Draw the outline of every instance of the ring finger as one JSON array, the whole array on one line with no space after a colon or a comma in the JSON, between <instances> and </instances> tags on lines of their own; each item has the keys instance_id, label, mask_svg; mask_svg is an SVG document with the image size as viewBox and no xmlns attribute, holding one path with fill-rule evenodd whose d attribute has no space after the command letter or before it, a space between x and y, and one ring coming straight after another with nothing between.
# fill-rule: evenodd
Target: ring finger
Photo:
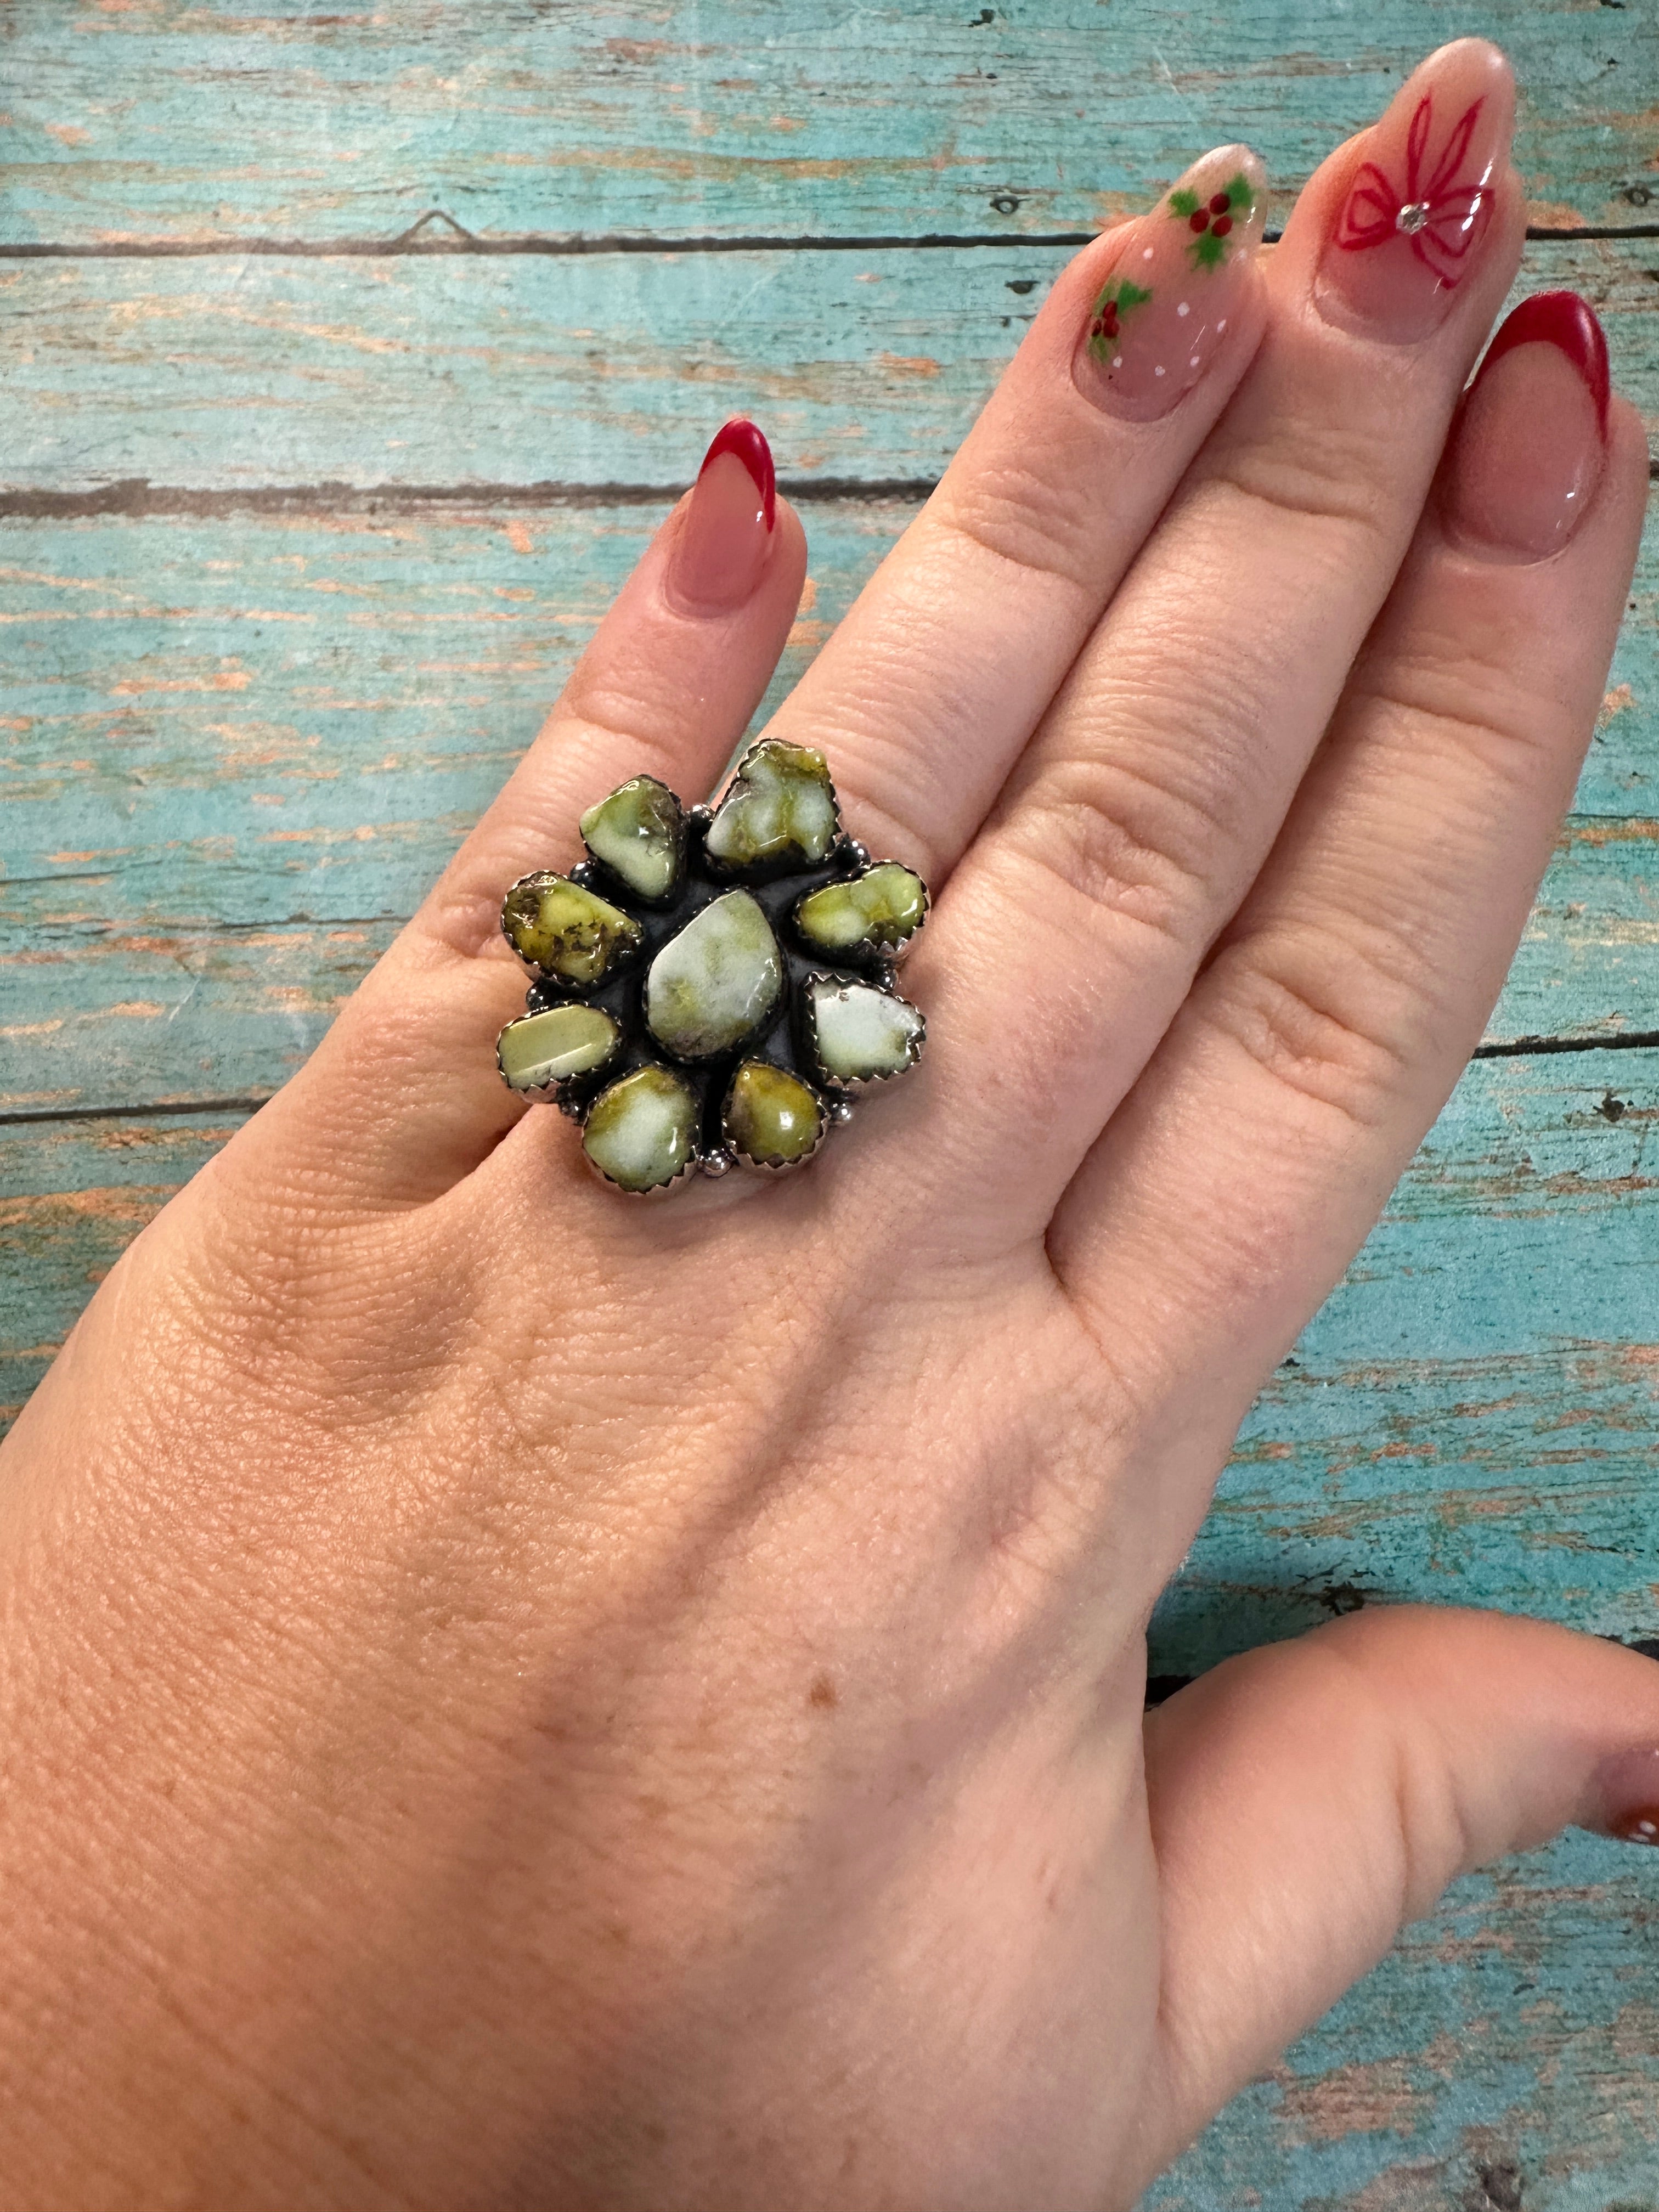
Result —
<instances>
[{"instance_id":1,"label":"ring finger","mask_svg":"<svg viewBox=\"0 0 1659 2212\"><path fill-rule=\"evenodd\" d=\"M991 1235L1040 1229L1089 1146L1173 1019L1206 952L1261 864L1411 539L1462 384L1519 258L1520 195L1506 161L1514 100L1509 67L1494 47L1471 40L1429 58L1367 137L1336 153L1305 190L1267 272L1273 307L1267 336L1241 390L1097 629L942 903L926 955L936 972L933 1094L942 1101L979 1090L983 1109L933 1148L951 1175L995 1158L1001 1203ZM989 1096L975 1070L1000 1071Z\"/></svg>"}]
</instances>

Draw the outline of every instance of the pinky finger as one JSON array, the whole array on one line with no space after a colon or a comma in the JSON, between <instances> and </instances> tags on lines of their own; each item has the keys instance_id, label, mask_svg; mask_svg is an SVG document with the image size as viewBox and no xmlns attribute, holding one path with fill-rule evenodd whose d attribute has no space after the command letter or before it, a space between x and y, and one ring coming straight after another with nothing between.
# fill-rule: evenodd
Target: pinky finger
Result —
<instances>
[{"instance_id":1,"label":"pinky finger","mask_svg":"<svg viewBox=\"0 0 1659 2212\"><path fill-rule=\"evenodd\" d=\"M703 798L735 748L772 675L798 605L805 565L805 538L793 512L775 503L769 449L752 423L729 423L712 444L696 487L665 521L591 641L535 742L403 934L351 1000L313 1059L249 1130L276 1139L272 1158L326 1200L374 1210L416 1205L442 1194L481 1160L525 1110L500 1081L492 1047L500 1027L523 1006L527 978L498 933L502 895L514 878L537 867L566 866L579 856L575 824L582 811L629 776L648 772L691 803Z\"/></svg>"},{"instance_id":2,"label":"pinky finger","mask_svg":"<svg viewBox=\"0 0 1659 2212\"><path fill-rule=\"evenodd\" d=\"M1590 735L1634 559L1647 475L1645 444L1633 410L1608 402L1601 332L1584 303L1559 293L1523 304L1496 337L1462 415L1415 544L1266 866L1145 1075L1072 1184L1049 1241L1054 1263L1085 1314L1155 1361L1191 1423L1188 1488L1164 1500L1164 1547L1177 1557L1207 1499L1202 1466L1218 1464L1251 1396L1352 1256L1463 1066L1501 987Z\"/></svg>"}]
</instances>

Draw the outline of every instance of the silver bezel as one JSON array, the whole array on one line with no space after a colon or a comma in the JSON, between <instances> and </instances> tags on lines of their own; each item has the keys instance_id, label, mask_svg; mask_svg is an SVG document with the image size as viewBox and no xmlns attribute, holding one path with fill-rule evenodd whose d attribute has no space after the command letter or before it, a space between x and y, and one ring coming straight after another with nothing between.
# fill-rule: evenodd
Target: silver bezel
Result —
<instances>
[{"instance_id":1,"label":"silver bezel","mask_svg":"<svg viewBox=\"0 0 1659 2212\"><path fill-rule=\"evenodd\" d=\"M544 1085L527 1086L514 1082L506 1071L501 1054L501 1040L508 1030L537 1016L526 1013L514 1017L498 1030L495 1050L498 1071L506 1086L515 1096L538 1103L550 1103L563 1107L573 1091L583 1085L603 1076L622 1050L623 1039L620 1025L609 1015L617 1032L607 1057L591 1068L571 1076L555 1078ZM574 1000L569 1003L588 1005L586 1000Z\"/></svg>"},{"instance_id":2,"label":"silver bezel","mask_svg":"<svg viewBox=\"0 0 1659 2212\"><path fill-rule=\"evenodd\" d=\"M797 746L788 738L761 737L748 746L736 762L725 787L711 805L701 811L704 817L703 852L706 866L720 877L738 875L750 868L771 869L774 876L794 872L798 868L826 865L839 845L844 848L848 843L842 820L840 798L832 776L828 781L835 827L824 854L816 860L807 856L798 861L727 862L708 849L706 831L743 781L749 761L769 744L789 745L794 750L817 750L816 747Z\"/></svg>"},{"instance_id":3,"label":"silver bezel","mask_svg":"<svg viewBox=\"0 0 1659 2212\"><path fill-rule=\"evenodd\" d=\"M815 1068L817 1081L840 1093L855 1095L877 1085L898 1081L913 1071L920 1060L926 1042L926 1018L921 1010L883 979L856 977L851 978L829 971L812 971L805 978L799 992L800 1023ZM864 1077L840 1077L825 1069L818 1053L812 996L813 987L820 982L839 989L860 988L878 992L902 1003L916 1017L919 1027L907 1040L907 1059L902 1067Z\"/></svg>"},{"instance_id":4,"label":"silver bezel","mask_svg":"<svg viewBox=\"0 0 1659 2212\"><path fill-rule=\"evenodd\" d=\"M836 1120L831 1101L823 1097L818 1086L792 1069L781 1068L776 1062L763 1060L753 1053L739 1060L726 1088L720 1110L722 1148L741 1170L771 1179L794 1174L817 1157ZM749 1060L775 1069L781 1073L790 1075L812 1094L820 1109L817 1133L811 1148L793 1160L781 1162L758 1161L742 1149L730 1132L727 1118L732 1093L742 1067Z\"/></svg>"},{"instance_id":5,"label":"silver bezel","mask_svg":"<svg viewBox=\"0 0 1659 2212\"><path fill-rule=\"evenodd\" d=\"M604 1085L580 1109L579 1125L582 1132L581 1155L591 1172L610 1188L628 1199L643 1202L665 1198L678 1192L701 1167L703 1154L695 1140L689 1158L672 1177L647 1190L635 1190L613 1179L586 1149L585 1139L586 1125L592 1109L600 1102L612 1085ZM674 1069L660 1062L648 1060L615 1079L619 1083L647 1066L661 1067L663 1072L678 1079Z\"/></svg>"},{"instance_id":6,"label":"silver bezel","mask_svg":"<svg viewBox=\"0 0 1659 2212\"><path fill-rule=\"evenodd\" d=\"M841 957L852 963L863 957L875 959L895 967L905 958L925 926L931 909L931 894L925 880L904 862L872 860L864 847L854 845L851 851L863 855L851 877L836 878L801 895L790 909L790 921L799 940L817 954L828 958ZM842 952L840 948L824 945L800 926L799 909L808 900L825 890L858 881L880 866L900 866L921 885L922 909L915 926L892 947L860 942Z\"/></svg>"},{"instance_id":7,"label":"silver bezel","mask_svg":"<svg viewBox=\"0 0 1659 2212\"><path fill-rule=\"evenodd\" d=\"M530 871L514 880L503 894L500 919L501 932L514 956L535 979L575 997L597 989L635 961L642 950L646 934L635 917L617 906L584 878L582 870L603 865L586 859L569 870L542 869ZM636 941L611 954L600 975L586 982L574 982L554 969L547 969L521 951L513 938L507 924L507 906L514 891L526 884L559 881L573 885L619 913L637 933Z\"/></svg>"}]
</instances>

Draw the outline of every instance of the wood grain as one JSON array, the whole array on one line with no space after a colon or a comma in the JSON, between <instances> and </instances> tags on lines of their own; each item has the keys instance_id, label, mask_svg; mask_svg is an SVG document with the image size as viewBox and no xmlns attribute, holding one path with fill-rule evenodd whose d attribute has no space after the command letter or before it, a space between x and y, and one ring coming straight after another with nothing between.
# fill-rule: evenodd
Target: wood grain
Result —
<instances>
[{"instance_id":1,"label":"wood grain","mask_svg":"<svg viewBox=\"0 0 1659 2212\"><path fill-rule=\"evenodd\" d=\"M982 9L966 0L824 0L580 5L567 0L425 0L391 9L371 0L275 0L220 9L167 0L8 0L3 46L14 167L0 236L16 240L392 237L435 205L480 234L772 236L1010 233L1094 226L1168 183L1205 146L1248 137L1285 183L1299 183L1334 143L1370 119L1423 52L1468 32L1497 36L1514 54L1526 97L1519 159L1540 216L1579 222L1629 221L1650 183L1656 22L1645 6L1586 9L1571 0L1395 0L1361 11L1267 0L1247 8L1045 0Z\"/></svg>"},{"instance_id":2,"label":"wood grain","mask_svg":"<svg viewBox=\"0 0 1659 2212\"><path fill-rule=\"evenodd\" d=\"M0 522L0 697L5 704L0 838L0 1112L267 1094L289 1075L504 779L663 509L627 506L558 508L528 519L514 509L406 514L390 522L357 516ZM1627 1036L1659 1030L1659 790L1656 790L1659 568L1650 550L1638 580L1603 723L1489 1038ZM784 695L914 509L907 501L842 500L807 509L812 560L809 599L769 696Z\"/></svg>"},{"instance_id":3,"label":"wood grain","mask_svg":"<svg viewBox=\"0 0 1659 2212\"><path fill-rule=\"evenodd\" d=\"M34 261L0 265L0 362L9 406L0 493L86 491L129 480L252 494L290 487L546 486L549 498L608 487L677 488L688 479L718 421L740 409L763 422L786 480L867 486L937 477L1014 348L1066 252L1030 246L957 252L787 252L466 260ZM1569 284L1604 314L1620 382L1659 425L1658 246L1643 240L1534 243L1518 290Z\"/></svg>"},{"instance_id":4,"label":"wood grain","mask_svg":"<svg viewBox=\"0 0 1659 2212\"><path fill-rule=\"evenodd\" d=\"M507 769L715 420L739 404L762 414L811 526L813 583L774 694L797 677L938 472L1070 248L1060 242L1149 198L1202 145L1248 136L1285 192L1442 37L1486 30L1510 46L1523 81L1520 160L1540 227L1617 227L1620 238L1534 240L1524 282L1578 285L1605 314L1620 380L1659 421L1659 240L1658 20L1651 8L1565 0L1383 0L1363 12L1288 0L1253 7L750 0L11 0L0 12L8 190L0 210L0 345L9 405L0 500L0 1405L15 1409L125 1243L307 1051ZM1659 1123L1659 540L1649 542L1596 744L1492 1033L1360 1256L1251 1413L1212 1515L1153 1622L1152 1670L1170 1680L1353 1604L1417 1595L1528 1610L1635 1641L1659 1638L1651 1495L1658 1269L1650 1133ZM1576 1835L1468 1883L1218 2124L1147 2200L1156 2212L1659 2212L1659 1938L1651 1859Z\"/></svg>"}]
</instances>

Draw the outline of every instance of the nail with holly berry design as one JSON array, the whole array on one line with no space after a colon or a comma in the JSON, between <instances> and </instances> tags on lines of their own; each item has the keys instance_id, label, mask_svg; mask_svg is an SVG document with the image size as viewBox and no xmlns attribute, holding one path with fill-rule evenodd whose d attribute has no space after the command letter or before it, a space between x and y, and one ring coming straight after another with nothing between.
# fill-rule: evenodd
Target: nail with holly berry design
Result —
<instances>
[{"instance_id":1,"label":"nail with holly berry design","mask_svg":"<svg viewBox=\"0 0 1659 2212\"><path fill-rule=\"evenodd\" d=\"M1415 343L1438 327L1476 264L1491 225L1497 185L1505 169L1515 118L1513 73L1500 50L1482 40L1462 40L1437 51L1412 74L1379 122L1356 143L1353 173L1340 201L1316 281L1315 297L1324 315L1342 326L1396 342Z\"/></svg>"},{"instance_id":2,"label":"nail with holly berry design","mask_svg":"<svg viewBox=\"0 0 1659 2212\"><path fill-rule=\"evenodd\" d=\"M1262 233L1266 176L1260 160L1246 146L1229 145L1206 155L1187 172L1153 210L1124 228L1120 251L1094 301L1075 356L1074 374L1080 390L1109 410L1142 421L1164 416L1195 386L1223 349L1254 276L1252 261Z\"/></svg>"}]
</instances>

